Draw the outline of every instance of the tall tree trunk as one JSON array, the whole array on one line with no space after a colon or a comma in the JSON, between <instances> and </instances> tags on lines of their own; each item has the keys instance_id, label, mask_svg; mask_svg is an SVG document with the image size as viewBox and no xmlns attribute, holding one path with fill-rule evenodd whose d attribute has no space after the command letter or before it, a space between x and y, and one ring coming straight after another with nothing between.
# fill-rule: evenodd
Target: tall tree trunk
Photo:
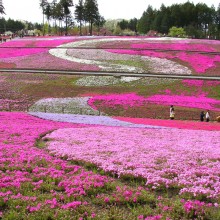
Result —
<instances>
[{"instance_id":1,"label":"tall tree trunk","mask_svg":"<svg viewBox=\"0 0 220 220\"><path fill-rule=\"evenodd\" d=\"M68 31L67 28L68 30L67 25L67 14L66 17L66 29L65 33L66 31L65 35L67 36L68 33L66 32Z\"/></svg>"},{"instance_id":2,"label":"tall tree trunk","mask_svg":"<svg viewBox=\"0 0 220 220\"><path fill-rule=\"evenodd\" d=\"M82 36L82 23L80 19L80 36Z\"/></svg>"},{"instance_id":3,"label":"tall tree trunk","mask_svg":"<svg viewBox=\"0 0 220 220\"><path fill-rule=\"evenodd\" d=\"M92 26L93 26L92 22L90 22L90 36L92 36Z\"/></svg>"},{"instance_id":4,"label":"tall tree trunk","mask_svg":"<svg viewBox=\"0 0 220 220\"><path fill-rule=\"evenodd\" d=\"M43 13L43 37L45 35L45 31L44 22L44 11Z\"/></svg>"}]
</instances>

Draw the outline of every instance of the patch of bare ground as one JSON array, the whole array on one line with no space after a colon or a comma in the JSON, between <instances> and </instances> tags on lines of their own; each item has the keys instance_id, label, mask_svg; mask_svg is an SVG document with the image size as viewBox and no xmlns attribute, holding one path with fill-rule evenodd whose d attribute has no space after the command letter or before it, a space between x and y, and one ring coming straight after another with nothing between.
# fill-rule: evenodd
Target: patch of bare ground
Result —
<instances>
[{"instance_id":1,"label":"patch of bare ground","mask_svg":"<svg viewBox=\"0 0 220 220\"><path fill-rule=\"evenodd\" d=\"M12 63L0 62L0 68L5 68L9 69L12 68L16 68L16 64Z\"/></svg>"},{"instance_id":2,"label":"patch of bare ground","mask_svg":"<svg viewBox=\"0 0 220 220\"><path fill-rule=\"evenodd\" d=\"M206 69L205 75L216 76L220 76L220 63L219 62L215 62L215 67L211 68L207 70Z\"/></svg>"}]
</instances>

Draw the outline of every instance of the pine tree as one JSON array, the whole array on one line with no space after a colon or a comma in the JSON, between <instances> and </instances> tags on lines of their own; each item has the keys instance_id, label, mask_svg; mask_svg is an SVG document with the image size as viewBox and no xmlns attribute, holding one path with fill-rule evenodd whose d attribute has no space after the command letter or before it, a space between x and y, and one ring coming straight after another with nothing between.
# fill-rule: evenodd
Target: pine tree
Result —
<instances>
[{"instance_id":1,"label":"pine tree","mask_svg":"<svg viewBox=\"0 0 220 220\"><path fill-rule=\"evenodd\" d=\"M64 12L65 17L66 29L66 34L67 36L68 23L68 19L71 13L70 9L69 8L73 6L73 1L71 0L61 0L60 3L62 5Z\"/></svg>"},{"instance_id":2,"label":"pine tree","mask_svg":"<svg viewBox=\"0 0 220 220\"><path fill-rule=\"evenodd\" d=\"M5 9L3 5L2 0L0 0L0 14L5 14L5 10L4 12Z\"/></svg>"},{"instance_id":3,"label":"pine tree","mask_svg":"<svg viewBox=\"0 0 220 220\"><path fill-rule=\"evenodd\" d=\"M40 7L42 8L43 20L43 37L45 35L44 26L44 20L45 8L48 3L47 0L40 0Z\"/></svg>"},{"instance_id":4,"label":"pine tree","mask_svg":"<svg viewBox=\"0 0 220 220\"><path fill-rule=\"evenodd\" d=\"M84 7L85 9L85 19L88 23L89 21L89 32L91 36L92 34L92 30L93 24L97 21L95 20L99 19L99 14L98 5L96 0L86 0L85 3Z\"/></svg>"},{"instance_id":5,"label":"pine tree","mask_svg":"<svg viewBox=\"0 0 220 220\"><path fill-rule=\"evenodd\" d=\"M78 6L77 4L76 6L75 13L75 17L77 21L78 23L79 21L80 26L79 24L80 30L80 37L82 34L82 23L85 19L84 8L83 0L79 0Z\"/></svg>"}]
</instances>

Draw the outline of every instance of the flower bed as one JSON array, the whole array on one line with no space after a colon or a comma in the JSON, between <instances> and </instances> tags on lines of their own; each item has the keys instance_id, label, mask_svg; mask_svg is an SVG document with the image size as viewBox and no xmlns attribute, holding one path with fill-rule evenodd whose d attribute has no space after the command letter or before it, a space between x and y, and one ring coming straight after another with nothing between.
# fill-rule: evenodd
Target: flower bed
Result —
<instances>
[{"instance_id":1,"label":"flower bed","mask_svg":"<svg viewBox=\"0 0 220 220\"><path fill-rule=\"evenodd\" d=\"M131 107L147 105L147 103L152 103L160 105L164 105L168 106L171 105L187 107L191 108L206 109L218 111L220 111L220 108L216 106L220 105L220 101L211 98L207 98L204 94L197 96L175 95L169 94L155 95L148 97L139 96L134 93L130 93L132 94L114 94L95 96L89 99L88 104L95 109L97 109L99 105L100 106L105 106L109 108L115 108L118 106L122 106L120 107L127 109L125 108Z\"/></svg>"},{"instance_id":2,"label":"flower bed","mask_svg":"<svg viewBox=\"0 0 220 220\"><path fill-rule=\"evenodd\" d=\"M25 40L27 39L18 39L6 42L0 45L0 58L7 58L25 56L41 53L49 50L48 47L56 47L64 43L66 43L74 40L72 39L74 38L60 39L52 39L54 38L46 39L42 39L32 38L32 39ZM3 47L8 47L6 48L1 48Z\"/></svg>"},{"instance_id":3,"label":"flower bed","mask_svg":"<svg viewBox=\"0 0 220 220\"><path fill-rule=\"evenodd\" d=\"M189 50L208 52L216 52L219 45L217 40L215 44L208 41L204 41L203 44L199 41L194 40L178 40L163 38L128 38L124 37L110 38L103 38L99 37L95 38L79 38L75 37L59 38L49 38L35 38L15 40L8 42L2 44L0 48L0 57L2 58L2 66L4 66L8 63L16 65L17 68L21 68L25 66L25 68L46 68L46 66L34 66L34 64L26 66L25 59L32 63L31 59L33 55L41 54L41 61L38 56L34 56L38 64L48 62L48 68L50 68L50 58L57 61L52 64L56 63L55 69L62 68L61 63L67 63L69 66L72 62L72 67L67 67L64 69L73 69L78 70L77 66L80 66L80 70L97 70L101 69L109 71L149 72L180 74L191 74L191 69L194 69L194 72L199 73L205 73L216 67L220 61L220 55L207 55L195 53L188 53ZM94 49L87 50L83 49L63 49L62 46L71 48L74 47L95 47L99 48L98 50ZM105 49L109 44L113 46L112 42L125 49ZM169 49L174 50L180 50L175 52L169 51L162 52L150 51L152 49L161 50L165 50ZM31 47L29 48L12 48L14 47ZM59 47L50 50L48 47ZM53 57L47 55L48 50ZM124 60L131 60L132 62L124 62ZM1 48L2 47L9 47L7 48ZM24 58L20 60L23 56ZM187 66L182 66L186 64ZM165 71L167 69L170 71Z\"/></svg>"},{"instance_id":4,"label":"flower bed","mask_svg":"<svg viewBox=\"0 0 220 220\"><path fill-rule=\"evenodd\" d=\"M124 54L137 55L154 57L172 59L176 59L176 58L187 63L193 68L195 72L200 73L205 73L208 69L216 67L215 63L220 62L220 56L218 55L213 56L213 55L192 54L191 54L184 52L176 52L175 56L174 53L175 52L167 52L145 51L130 50L118 49L120 50L114 49L109 49L108 52L116 53L120 54Z\"/></svg>"},{"instance_id":5,"label":"flower bed","mask_svg":"<svg viewBox=\"0 0 220 220\"><path fill-rule=\"evenodd\" d=\"M187 219L197 216L201 216L214 219L218 216L218 192L219 179L217 182L218 164L218 140L215 132L203 133L200 140L195 145L181 148L181 144L186 144L199 139L196 131L188 134L194 138L182 139L174 147L172 134L176 133L176 129L169 130L168 135L163 136L165 129L154 129L94 127L85 126L39 119L23 113L7 113L1 112L0 135L0 202L1 206L0 218L24 219L33 220L38 218L45 219L63 219L64 215L68 219L107 219L112 217L112 209L116 219L126 219L130 220L137 219L156 219L165 218L173 219L183 217ZM52 130L62 128L50 134L55 138L50 144L56 148L66 146L68 147L62 155L73 152L71 146L76 148L74 153L77 157L86 146L90 146L84 152L83 159L88 158L87 162L77 161L70 163L66 161L67 157L60 159L54 155L50 155L44 148L45 142L39 140L39 136ZM166 196L169 187L163 189L164 180L169 186L188 177L190 178L183 182L187 187L182 189L180 196ZM98 160L103 162L108 170L118 172L124 180L123 182L104 175L99 175L100 170L92 163ZM141 168L149 170L149 180L149 184L144 187L141 180L136 179L129 174L142 173ZM173 161L171 155L176 159L182 150L187 158L184 166L179 166L182 160ZM159 186L157 183L159 179L163 181L158 183L166 193L156 196L155 191ZM145 145L145 137L140 147L140 139L143 135L155 141L150 141ZM194 199L201 196L209 197L207 202ZM162 150L161 144L166 139L166 144L171 146ZM158 179L153 175L161 169L162 176ZM81 166L73 164L80 164L91 168L95 173L87 170ZM185 170L190 166L188 175L184 176L180 172ZM173 180L169 178L174 175L178 170L179 174ZM200 145L204 143L213 143L213 146ZM205 180L207 184L216 182L213 186L205 185ZM143 151L152 145L158 146L151 147L149 151ZM191 155L187 156L193 149L197 150ZM126 171L129 175L123 177L123 171ZM157 138L155 139L155 135L160 135L163 139ZM187 189L191 195L185 196ZM160 159L162 154L167 160ZM54 144L59 138L59 145ZM182 134L178 133L179 139L186 131ZM34 147L36 139L38 148ZM143 160L147 158L153 154L149 160ZM124 183L129 178L128 185ZM96 154L90 158L92 152ZM138 160L134 160L137 156L139 152ZM172 167L165 167L172 163ZM210 197L210 192L215 192ZM44 141L50 140L44 137ZM119 150L123 148L124 152Z\"/></svg>"},{"instance_id":6,"label":"flower bed","mask_svg":"<svg viewBox=\"0 0 220 220\"><path fill-rule=\"evenodd\" d=\"M119 117L112 117L114 118L118 120L119 120L136 124L138 124L145 125L143 124L150 125L166 127L183 129L196 130L219 131L220 131L220 124L214 123L206 123L191 121L183 121L177 120L173 121L169 120L163 120L144 118L137 118Z\"/></svg>"},{"instance_id":7,"label":"flower bed","mask_svg":"<svg viewBox=\"0 0 220 220\"><path fill-rule=\"evenodd\" d=\"M82 127L82 125L76 125L67 123L46 121L41 119L38 119L23 113L6 113L0 112L1 121L0 126L0 177L0 201L1 207L0 214L0 218L7 218L18 219L22 217L24 219L35 219L39 217L46 218L44 217L62 219L63 215L70 216L69 209L73 215L75 209L75 215L79 217L83 217L85 208L89 204L80 197L84 197L94 186L96 189L103 188L111 180L107 177L103 176L87 171L80 166L67 164L67 162L49 155L45 150L34 147L36 139L43 133L63 127ZM86 214L91 215L91 213Z\"/></svg>"},{"instance_id":8,"label":"flower bed","mask_svg":"<svg viewBox=\"0 0 220 220\"><path fill-rule=\"evenodd\" d=\"M211 131L181 130L181 132L177 129L147 129L137 128L133 129L127 128L97 128L95 130L92 128L72 129L60 129L45 137L54 140L49 143L48 148L51 152L58 156L67 156L69 160L77 160L90 162L95 164L106 172L111 172L121 176L130 175L146 179L146 186L154 188L179 188L181 194L191 194L196 197L203 196L210 198L219 198L220 194L220 173L219 168L220 164L219 160L220 152L219 132L215 131Z\"/></svg>"}]
</instances>

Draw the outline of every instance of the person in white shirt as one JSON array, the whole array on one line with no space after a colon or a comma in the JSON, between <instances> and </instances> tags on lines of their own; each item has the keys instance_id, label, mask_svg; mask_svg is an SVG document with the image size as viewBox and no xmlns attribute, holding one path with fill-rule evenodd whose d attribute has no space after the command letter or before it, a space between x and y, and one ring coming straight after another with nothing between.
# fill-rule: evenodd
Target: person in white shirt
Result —
<instances>
[{"instance_id":1,"label":"person in white shirt","mask_svg":"<svg viewBox=\"0 0 220 220\"><path fill-rule=\"evenodd\" d=\"M170 119L173 120L174 120L175 112L173 105L171 105L170 108Z\"/></svg>"},{"instance_id":2,"label":"person in white shirt","mask_svg":"<svg viewBox=\"0 0 220 220\"><path fill-rule=\"evenodd\" d=\"M208 109L205 115L206 121L207 122L211 121L210 120L210 114Z\"/></svg>"}]
</instances>

